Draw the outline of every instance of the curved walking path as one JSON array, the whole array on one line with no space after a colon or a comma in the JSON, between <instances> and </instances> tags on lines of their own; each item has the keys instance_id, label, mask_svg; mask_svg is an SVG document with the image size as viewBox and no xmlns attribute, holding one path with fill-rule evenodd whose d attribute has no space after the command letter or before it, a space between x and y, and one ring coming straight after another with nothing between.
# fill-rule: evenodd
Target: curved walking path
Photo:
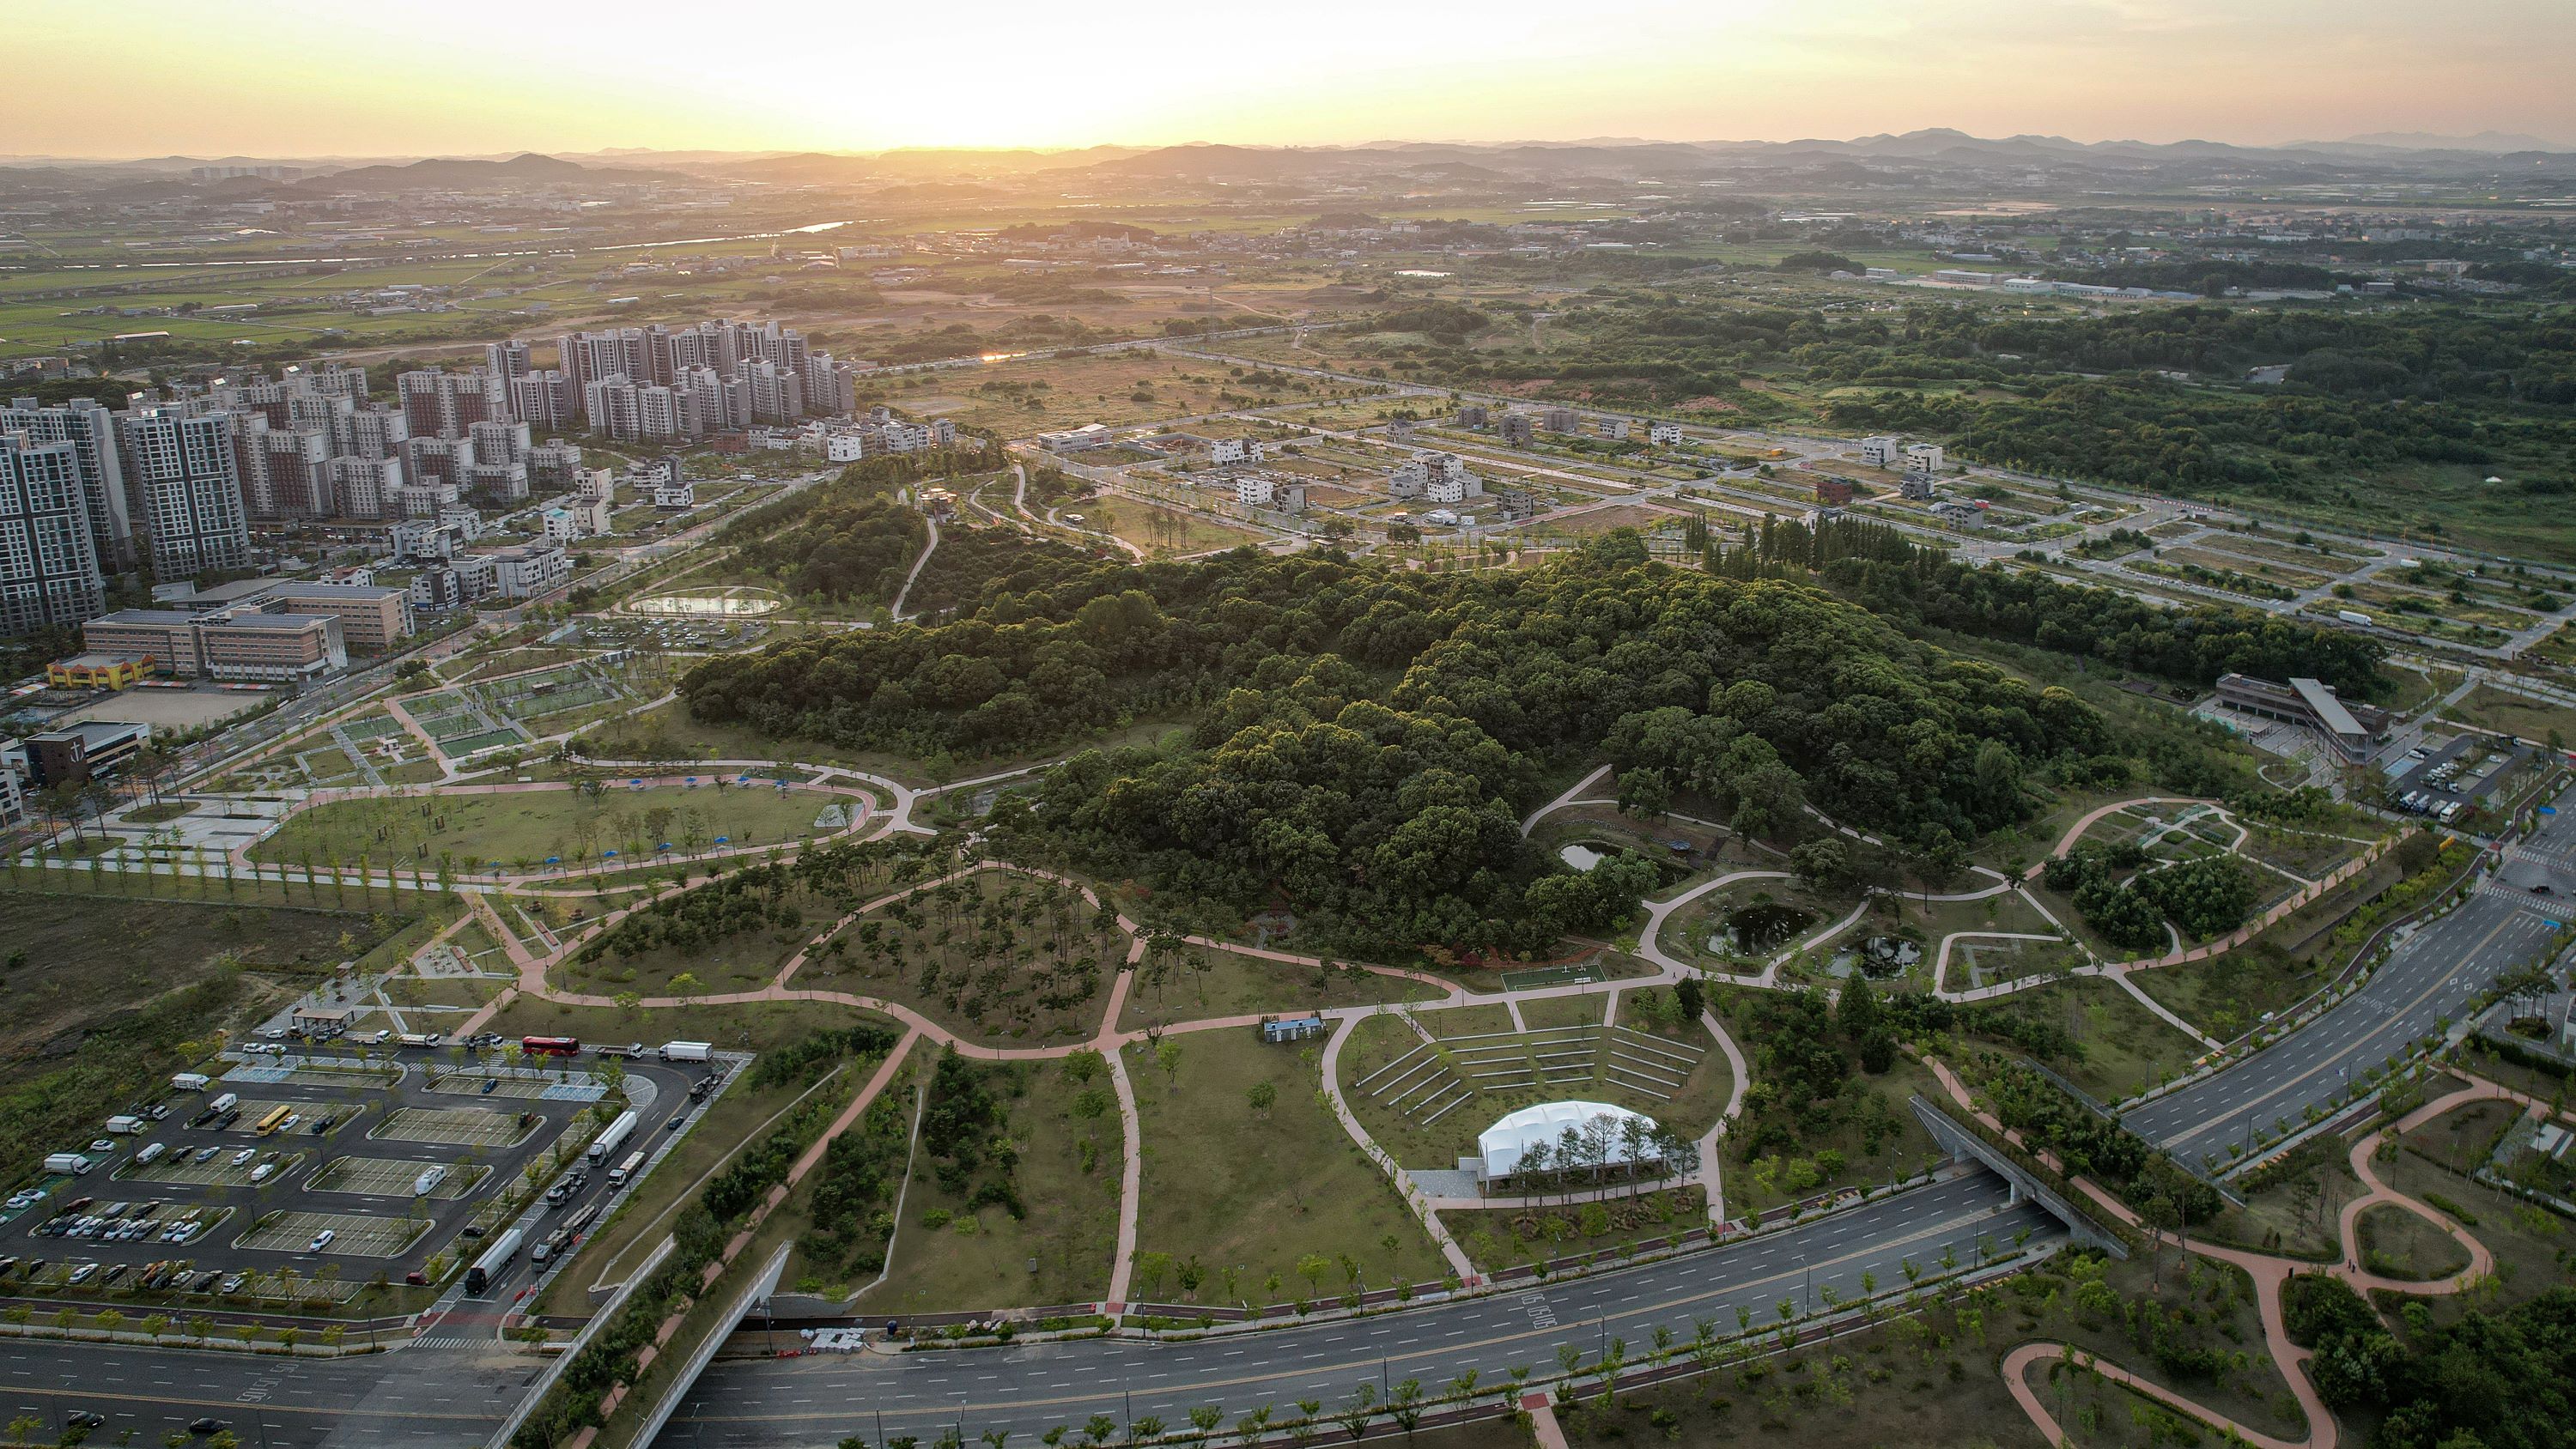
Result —
<instances>
[{"instance_id":1,"label":"curved walking path","mask_svg":"<svg viewBox=\"0 0 2576 1449\"><path fill-rule=\"evenodd\" d=\"M889 608L890 619L897 623L905 622L903 606L915 581L926 565L940 542L938 519L925 512L923 516L927 529L927 540L924 548L911 567Z\"/></svg>"},{"instance_id":2,"label":"curved walking path","mask_svg":"<svg viewBox=\"0 0 2576 1449\"><path fill-rule=\"evenodd\" d=\"M2179 797L2145 796L2110 802L2083 815L2070 825L2045 857L2027 868L2024 873L2025 880L2036 880L2051 859L2065 855L2094 824L2107 817L2136 805L2163 804L2212 805L2219 802L2201 797Z\"/></svg>"},{"instance_id":3,"label":"curved walking path","mask_svg":"<svg viewBox=\"0 0 2576 1449\"><path fill-rule=\"evenodd\" d=\"M2063 1361L2111 1379L2264 1449L2336 1449L2337 1424L2304 1368L2314 1352L2291 1341L2286 1328L2281 1292L2290 1276L2322 1271L2340 1279L2366 1299L2377 1289L2412 1295L2444 1295L2463 1291L2493 1273L2496 1264L2488 1248L2447 1215L2388 1186L2371 1168L2384 1143L2470 1102L2499 1099L2546 1111L2534 1098L2452 1068L2467 1084L2367 1134L2351 1146L2347 1162L2368 1191L2345 1205L2337 1221L2342 1260L2326 1266L2208 1242L2180 1233L2172 1234L2179 1249L2241 1268L2253 1282L2267 1349L2307 1419L2308 1433L2302 1440L2284 1440L2232 1420L2082 1350L2050 1341L2021 1345L2005 1357L2001 1368L2016 1400L2050 1444L2067 1442L2066 1433L2027 1382L2027 1371L2038 1363ZM2468 1266L2447 1278L2435 1280L2394 1279L2360 1267L2357 1226L2363 1213L2375 1206L2394 1206L2419 1216L2457 1242L2469 1256ZM1986 1125L2055 1170L2064 1171L2052 1153L2032 1146L1976 1105L1972 1095L1943 1062L1924 1059L1951 1099ZM2097 1208L2127 1225L2160 1238L2127 1205L2087 1177L2069 1177Z\"/></svg>"},{"instance_id":4,"label":"curved walking path","mask_svg":"<svg viewBox=\"0 0 2576 1449\"><path fill-rule=\"evenodd\" d=\"M1132 968L1116 971L1097 1031L1084 1041L1043 1047L1001 1048L969 1041L907 1003L855 993L797 987L794 980L819 951L859 919L916 893L991 869L1009 871L1070 888L1096 910L1103 902L1090 885L1042 868L989 860L903 885L860 906L822 928L758 990L642 998L634 1004L652 1008L795 1001L828 1002L876 1012L902 1023L908 1043L924 1040L968 1056L997 1060L1055 1060L1087 1047L1104 1055L1119 1106L1124 1146L1117 1255L1106 1302L1124 1305L1131 1289L1141 1200L1142 1134L1134 1087L1123 1060L1124 1048L1149 1039L1149 1032L1118 1027L1133 978ZM477 922L501 945L519 976L516 987L479 1010L456 1030L460 1036L473 1034L517 994L574 1005L617 1006L616 997L561 989L548 982L548 970L634 913L690 887L677 883L599 917L543 952L532 951L484 894L465 896ZM1414 1185L1408 1173L1370 1137L1342 1096L1336 1071L1340 1051L1358 1021L1384 1009L1372 1004L1322 1009L1336 1024L1323 1054L1322 1087L1347 1136L1386 1174L1462 1282L1482 1284L1482 1276L1438 1217L1439 1202ZM1750 1083L1747 1059L1712 1012L1701 1019L1730 1066L1730 1095L1719 1119L1698 1143L1712 1225L1724 1221L1717 1146L1728 1125L1740 1115ZM1515 992L1477 993L1433 973L1352 961L1357 970L1438 989L1440 998L1406 1008L1436 1010L1592 993L1601 983L1580 983ZM1324 969L1325 959L1188 934L1181 942L1304 969ZM1254 1027L1262 1013L1200 1019L1155 1029L1166 1034ZM1122 912L1114 912L1115 925L1131 939L1124 966L1133 968L1148 951L1149 931ZM1669 984L1683 973L1675 969L1609 986L1610 1003L1625 989Z\"/></svg>"},{"instance_id":5,"label":"curved walking path","mask_svg":"<svg viewBox=\"0 0 2576 1449\"><path fill-rule=\"evenodd\" d=\"M1535 810L1522 820L1520 832L1524 839L1528 838L1542 818L1556 811L1581 802L1584 793L1613 773L1615 766L1605 763L1582 777L1553 800Z\"/></svg>"}]
</instances>

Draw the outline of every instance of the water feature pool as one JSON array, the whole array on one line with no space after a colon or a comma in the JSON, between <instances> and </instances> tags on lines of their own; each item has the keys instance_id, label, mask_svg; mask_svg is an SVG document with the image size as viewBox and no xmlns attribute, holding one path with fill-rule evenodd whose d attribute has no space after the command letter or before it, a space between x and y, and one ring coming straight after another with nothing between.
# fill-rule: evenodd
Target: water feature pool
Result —
<instances>
[{"instance_id":1,"label":"water feature pool","mask_svg":"<svg viewBox=\"0 0 2576 1449\"><path fill-rule=\"evenodd\" d=\"M623 607L627 613L652 617L698 619L759 617L782 609L785 600L770 590L746 586L714 588L674 590L629 601Z\"/></svg>"},{"instance_id":2,"label":"water feature pool","mask_svg":"<svg viewBox=\"0 0 2576 1449\"><path fill-rule=\"evenodd\" d=\"M1607 857L1606 852L1591 845L1577 843L1567 845L1559 851L1560 859L1578 872L1588 872Z\"/></svg>"}]
</instances>

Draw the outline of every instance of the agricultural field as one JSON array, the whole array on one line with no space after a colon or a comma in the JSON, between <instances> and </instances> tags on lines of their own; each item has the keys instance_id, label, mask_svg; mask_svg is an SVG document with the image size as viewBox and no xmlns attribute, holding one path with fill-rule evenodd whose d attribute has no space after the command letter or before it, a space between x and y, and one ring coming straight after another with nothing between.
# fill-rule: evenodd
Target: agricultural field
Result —
<instances>
[{"instance_id":1,"label":"agricultural field","mask_svg":"<svg viewBox=\"0 0 2576 1449\"><path fill-rule=\"evenodd\" d=\"M890 404L911 411L934 399L940 416L1015 438L1096 422L1112 427L1134 426L1181 416L1246 408L1358 389L1346 386L1338 389L1312 379L1283 377L1281 385L1266 388L1240 379L1241 370L1218 362L1132 349L1070 355L1034 355L997 361L970 374L942 374L894 381L884 394Z\"/></svg>"}]
</instances>

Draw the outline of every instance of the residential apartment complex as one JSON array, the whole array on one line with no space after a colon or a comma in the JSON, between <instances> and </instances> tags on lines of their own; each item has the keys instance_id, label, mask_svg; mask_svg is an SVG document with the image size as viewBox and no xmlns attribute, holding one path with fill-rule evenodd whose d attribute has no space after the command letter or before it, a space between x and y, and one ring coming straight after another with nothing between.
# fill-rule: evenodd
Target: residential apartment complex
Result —
<instances>
[{"instance_id":1,"label":"residential apartment complex","mask_svg":"<svg viewBox=\"0 0 2576 1449\"><path fill-rule=\"evenodd\" d=\"M104 609L104 583L74 445L67 441L38 444L22 433L0 434L0 633L17 634L48 626L68 626Z\"/></svg>"},{"instance_id":2,"label":"residential apartment complex","mask_svg":"<svg viewBox=\"0 0 2576 1449\"><path fill-rule=\"evenodd\" d=\"M244 498L234 451L235 418L229 413L194 414L178 408L153 406L119 415L119 442L131 495L148 540L148 556L156 576L165 579L189 578L207 572L248 570L252 563Z\"/></svg>"},{"instance_id":3,"label":"residential apartment complex","mask_svg":"<svg viewBox=\"0 0 2576 1449\"><path fill-rule=\"evenodd\" d=\"M665 324L569 334L558 342L559 366L552 373L532 372L512 385L531 405L559 415L577 414L590 430L621 441L682 439L816 417L846 417L856 411L856 368L809 348L802 333L774 322L746 323L720 319L676 328Z\"/></svg>"}]
</instances>

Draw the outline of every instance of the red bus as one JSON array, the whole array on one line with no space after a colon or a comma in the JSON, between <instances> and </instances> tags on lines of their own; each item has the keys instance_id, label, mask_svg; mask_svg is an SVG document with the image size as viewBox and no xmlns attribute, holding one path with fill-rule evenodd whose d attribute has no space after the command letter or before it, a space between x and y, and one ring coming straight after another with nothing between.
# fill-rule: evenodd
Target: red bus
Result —
<instances>
[{"instance_id":1,"label":"red bus","mask_svg":"<svg viewBox=\"0 0 2576 1449\"><path fill-rule=\"evenodd\" d=\"M567 1056L579 1054L581 1044L577 1039L566 1037L527 1036L522 1038L521 1045L525 1054Z\"/></svg>"}]
</instances>

